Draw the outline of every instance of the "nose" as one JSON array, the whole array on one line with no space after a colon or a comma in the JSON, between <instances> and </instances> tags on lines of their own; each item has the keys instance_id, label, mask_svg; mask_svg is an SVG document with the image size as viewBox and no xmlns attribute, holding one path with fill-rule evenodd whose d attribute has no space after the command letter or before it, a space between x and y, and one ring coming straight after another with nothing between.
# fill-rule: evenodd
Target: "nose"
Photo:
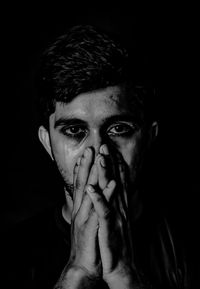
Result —
<instances>
[{"instance_id":1,"label":"nose","mask_svg":"<svg viewBox=\"0 0 200 289\"><path fill-rule=\"evenodd\" d=\"M90 135L88 142L88 144L87 145L93 148L95 152L95 156L97 156L99 152L100 148L103 143L103 138L99 131L97 130L93 130Z\"/></svg>"}]
</instances>

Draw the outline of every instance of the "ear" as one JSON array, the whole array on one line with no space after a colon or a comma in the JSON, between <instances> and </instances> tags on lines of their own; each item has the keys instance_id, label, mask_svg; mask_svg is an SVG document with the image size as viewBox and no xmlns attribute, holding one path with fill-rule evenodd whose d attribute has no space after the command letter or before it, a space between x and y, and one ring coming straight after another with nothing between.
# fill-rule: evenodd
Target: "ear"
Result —
<instances>
[{"instance_id":1,"label":"ear","mask_svg":"<svg viewBox=\"0 0 200 289\"><path fill-rule=\"evenodd\" d=\"M158 124L155 120L151 125L149 129L149 145L153 144L152 143L156 138L158 134Z\"/></svg>"},{"instance_id":2,"label":"ear","mask_svg":"<svg viewBox=\"0 0 200 289\"><path fill-rule=\"evenodd\" d=\"M43 145L46 150L50 156L52 160L54 160L51 147L50 138L48 130L43 126L40 126L38 130L38 136L40 141Z\"/></svg>"}]
</instances>

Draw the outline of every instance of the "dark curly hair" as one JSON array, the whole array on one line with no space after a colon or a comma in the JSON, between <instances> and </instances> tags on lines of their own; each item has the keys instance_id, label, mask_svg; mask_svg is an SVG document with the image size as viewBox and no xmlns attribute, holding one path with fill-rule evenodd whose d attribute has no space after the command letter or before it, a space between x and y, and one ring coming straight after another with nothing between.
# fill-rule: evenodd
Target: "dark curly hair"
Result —
<instances>
[{"instance_id":1,"label":"dark curly hair","mask_svg":"<svg viewBox=\"0 0 200 289\"><path fill-rule=\"evenodd\" d=\"M68 103L75 97L82 93L92 91L114 85L123 85L127 88L133 87L133 68L130 57L126 49L117 42L113 40L108 36L89 25L79 25L69 29L66 34L61 36L43 52L41 59L39 72L37 75L37 86L39 98L39 122L48 128L48 123L49 115L54 112L56 102ZM135 89L133 90L132 97L138 104L143 105L143 97L147 92L144 86L138 85L140 83L135 83Z\"/></svg>"}]
</instances>

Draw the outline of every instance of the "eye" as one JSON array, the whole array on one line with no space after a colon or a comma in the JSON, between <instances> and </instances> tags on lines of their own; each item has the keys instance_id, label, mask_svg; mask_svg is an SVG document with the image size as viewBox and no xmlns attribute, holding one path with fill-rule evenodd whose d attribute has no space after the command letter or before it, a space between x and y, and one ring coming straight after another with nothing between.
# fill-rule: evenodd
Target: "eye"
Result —
<instances>
[{"instance_id":1,"label":"eye","mask_svg":"<svg viewBox=\"0 0 200 289\"><path fill-rule=\"evenodd\" d=\"M113 136L128 136L134 133L136 129L134 125L125 123L119 123L117 124L116 124L112 126L108 129L108 135Z\"/></svg>"},{"instance_id":2,"label":"eye","mask_svg":"<svg viewBox=\"0 0 200 289\"><path fill-rule=\"evenodd\" d=\"M85 136L86 132L86 128L84 128L80 126L76 125L77 126L63 127L61 130L62 133L67 136L73 138L80 138Z\"/></svg>"}]
</instances>

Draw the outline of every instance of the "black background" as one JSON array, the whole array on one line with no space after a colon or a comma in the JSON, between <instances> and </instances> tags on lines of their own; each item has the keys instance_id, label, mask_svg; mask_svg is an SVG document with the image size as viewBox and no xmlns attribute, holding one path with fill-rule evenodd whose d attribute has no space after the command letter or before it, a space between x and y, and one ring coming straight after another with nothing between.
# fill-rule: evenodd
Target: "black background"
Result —
<instances>
[{"instance_id":1,"label":"black background","mask_svg":"<svg viewBox=\"0 0 200 289\"><path fill-rule=\"evenodd\" d=\"M167 6L140 5L121 3L110 4L101 2L84 4L67 2L63 5L59 4L34 4L30 2L26 4L12 4L1 11L3 18L1 40L3 49L1 62L3 75L3 86L1 98L2 124L1 141L5 147L2 151L2 159L6 159L5 173L6 171L5 183L2 187L3 200L2 205L7 226L13 224L33 215L56 202L59 194L53 185L55 180L48 156L40 145L37 136L34 107L33 72L39 53L54 37L64 33L67 27L80 23L93 24L102 27L109 32L113 32L121 37L131 46L136 46L141 56L148 60L160 92L159 101L159 135L156 146L157 150L156 164L157 172L156 180L160 187L160 197L163 207L185 227L196 236L196 228L198 224L199 210L199 203L198 196L200 187L199 172L199 64L199 48L198 44L199 34L197 12L196 7L180 6Z\"/></svg>"}]
</instances>

